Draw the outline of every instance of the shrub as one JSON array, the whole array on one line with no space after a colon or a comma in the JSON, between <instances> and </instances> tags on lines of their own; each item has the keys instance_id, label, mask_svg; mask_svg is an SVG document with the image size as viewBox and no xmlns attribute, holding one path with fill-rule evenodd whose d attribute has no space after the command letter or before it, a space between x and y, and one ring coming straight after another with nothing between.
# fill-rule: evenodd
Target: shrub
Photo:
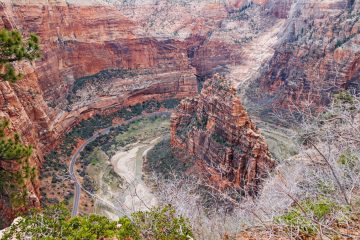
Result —
<instances>
[{"instance_id":1,"label":"shrub","mask_svg":"<svg viewBox=\"0 0 360 240\"><path fill-rule=\"evenodd\" d=\"M172 109L177 107L179 105L180 101L177 99L166 99L168 100L164 100L162 104L162 106L163 106L168 109Z\"/></svg>"},{"instance_id":2,"label":"shrub","mask_svg":"<svg viewBox=\"0 0 360 240\"><path fill-rule=\"evenodd\" d=\"M46 208L41 212L34 210L7 229L2 239L6 240L13 239L37 239L41 240L50 239L66 239L79 240L86 239L93 240L107 238L141 240L139 239L167 240L177 240L188 239L193 236L187 219L176 216L174 209L169 206L162 208L154 208L147 212L136 212L130 218L125 216L116 221L110 220L103 216L94 215L71 217L69 211L62 205L58 205Z\"/></svg>"},{"instance_id":3,"label":"shrub","mask_svg":"<svg viewBox=\"0 0 360 240\"><path fill-rule=\"evenodd\" d=\"M337 209L340 207L337 204L325 198L321 198L316 200L310 199L305 200L301 202L296 206L292 208L286 213L281 216L276 218L276 222L281 223L286 225L289 230L298 232L303 235L310 236L315 236L319 231L317 223L322 221Z\"/></svg>"},{"instance_id":4,"label":"shrub","mask_svg":"<svg viewBox=\"0 0 360 240\"><path fill-rule=\"evenodd\" d=\"M177 175L181 175L185 173L187 169L188 169L193 165L193 161L184 162L179 160L176 156L176 150L171 147L170 141L170 137L168 136L158 143L148 152L147 157L147 162L145 167L151 172L156 173L156 174L165 178L171 178L175 171Z\"/></svg>"},{"instance_id":5,"label":"shrub","mask_svg":"<svg viewBox=\"0 0 360 240\"><path fill-rule=\"evenodd\" d=\"M74 87L73 85L72 92L75 93L81 89L87 84L93 84L97 82L107 81L111 79L118 78L123 78L135 76L135 75L131 70L123 69L107 69L90 76L86 76L75 80Z\"/></svg>"},{"instance_id":6,"label":"shrub","mask_svg":"<svg viewBox=\"0 0 360 240\"><path fill-rule=\"evenodd\" d=\"M350 94L349 92L345 91L341 91L341 92L334 94L333 98L334 100L337 105L342 104L346 104L346 103L350 104L354 104L355 100L355 97Z\"/></svg>"},{"instance_id":7,"label":"shrub","mask_svg":"<svg viewBox=\"0 0 360 240\"><path fill-rule=\"evenodd\" d=\"M182 217L177 217L174 209L170 206L166 206L163 208L155 208L151 211L145 212L137 212L132 215L135 226L140 230L140 235L142 239L165 240L184 240L188 239L193 236L188 220Z\"/></svg>"}]
</instances>

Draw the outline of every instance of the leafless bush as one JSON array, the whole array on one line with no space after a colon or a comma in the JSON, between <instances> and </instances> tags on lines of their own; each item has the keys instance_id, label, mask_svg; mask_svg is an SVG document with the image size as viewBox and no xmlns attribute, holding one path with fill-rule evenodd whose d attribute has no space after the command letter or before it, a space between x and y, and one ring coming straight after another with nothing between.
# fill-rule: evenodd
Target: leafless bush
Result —
<instances>
[{"instance_id":1,"label":"leafless bush","mask_svg":"<svg viewBox=\"0 0 360 240\"><path fill-rule=\"evenodd\" d=\"M296 137L300 154L282 163L265 184L262 192L257 200L256 208L262 209L264 214L260 215L262 219L273 223L277 216L281 216L295 206L302 211L303 218L308 220L310 226L318 232L320 238L327 233L336 234L340 236L354 237L338 232L334 227L340 218L350 214L343 207L334 208L332 216L320 221L302 209L301 202L309 199L313 201L323 199L337 206L343 206L356 212L356 202L359 202L360 176L360 143L359 139L360 127L360 109L359 98L353 96L348 93L343 92L334 95L332 104L323 112L313 112L311 103L298 108L294 107L293 117L302 122L293 128L298 130ZM300 238L299 231L295 237Z\"/></svg>"},{"instance_id":2,"label":"leafless bush","mask_svg":"<svg viewBox=\"0 0 360 240\"><path fill-rule=\"evenodd\" d=\"M206 205L202 196L198 190L198 185L205 185L201 180L175 177L170 180L166 180L153 176L151 182L155 183L160 204L171 204L181 214L189 218L196 234L198 239L222 239L226 236L231 236L245 229L259 227L268 232L268 237L276 239L275 234L281 234L288 238L301 238L301 228L296 231L289 232L285 223L276 220L294 208L298 208L303 218L307 220L308 227L315 230L319 237L337 235L351 237L356 235L340 233L335 227L338 219L346 219L347 212L342 207L331 210L332 216L319 220L310 212L303 208L302 202L308 200L324 199L338 206L344 206L351 209L360 198L360 138L360 108L359 99L353 96L340 94L335 96L333 102L326 111L319 113L310 110L302 109L295 113L297 119L302 119L302 123L293 127L299 131L294 138L298 142L299 154L289 159L283 160L264 182L262 189L257 197L245 197L229 211L220 204ZM225 201L229 201L230 194L216 194ZM211 188L207 188L212 195Z\"/></svg>"},{"instance_id":3,"label":"leafless bush","mask_svg":"<svg viewBox=\"0 0 360 240\"><path fill-rule=\"evenodd\" d=\"M160 204L171 204L177 211L177 213L187 217L190 221L197 239L221 239L228 232L235 230L235 231L239 230L238 225L238 221L234 221L235 217L221 206L220 205L213 204L207 207L204 202L204 198L199 190L199 186L203 186L203 183L199 179L193 178L179 177L174 174L174 177L169 179L163 179L153 175L149 180L156 186L157 192L157 196Z\"/></svg>"}]
</instances>

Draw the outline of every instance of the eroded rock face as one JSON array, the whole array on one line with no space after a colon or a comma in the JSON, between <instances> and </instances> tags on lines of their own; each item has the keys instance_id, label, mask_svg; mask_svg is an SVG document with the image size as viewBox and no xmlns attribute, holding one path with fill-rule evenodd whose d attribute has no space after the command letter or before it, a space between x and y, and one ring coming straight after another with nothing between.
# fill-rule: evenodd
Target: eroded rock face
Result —
<instances>
[{"instance_id":1,"label":"eroded rock face","mask_svg":"<svg viewBox=\"0 0 360 240\"><path fill-rule=\"evenodd\" d=\"M248 193L252 194L256 193L262 178L274 167L274 163L270 156L266 143L259 131L249 117L242 105L239 98L236 94L236 90L223 78L217 75L206 83L199 97L189 98L183 100L177 110L171 117L171 142L173 147L178 148L186 152L197 160L197 165L206 171L201 173L212 185L220 189L226 189L232 187L238 190L243 190Z\"/></svg>"},{"instance_id":2,"label":"eroded rock face","mask_svg":"<svg viewBox=\"0 0 360 240\"><path fill-rule=\"evenodd\" d=\"M337 88L357 88L359 76L359 40L357 15L359 8L359 1L335 0L320 1L264 0L237 0L225 1L193 0L176 1L170 0L126 1L92 0L3 0L0 6L0 27L16 28L26 33L35 32L40 36L43 56L33 64L19 64L18 69L25 73L25 78L17 84L0 83L0 113L11 120L13 130L21 134L25 143L33 145L35 150L30 162L33 166L40 167L44 153L52 149L67 130L83 119L92 117L95 113L104 114L120 106L131 105L151 99L182 98L197 95L196 75L208 75L221 70L235 85L245 89L248 83L260 76L260 84L251 89L262 89L254 95L262 97L260 102L276 99L279 106L288 104L293 99L300 103L307 96L318 101L317 88L329 86L335 78ZM252 182L257 173L252 170L239 170L241 156L229 152L223 159L235 159L222 164L226 169L227 179L222 186L232 185L254 189L245 182ZM38 184L29 182L29 192L38 196ZM223 154L212 149L205 157L216 163L214 156ZM259 72L260 66L267 66L268 59L272 59L268 71ZM10 217L12 209L1 208ZM97 76L109 73L110 77L102 78ZM341 47L333 48L339 39ZM252 137L248 136L244 141L249 142ZM326 96L326 90L319 95ZM288 27L283 31L283 23ZM263 92L271 95L262 96ZM224 105L220 108L229 109Z\"/></svg>"},{"instance_id":3,"label":"eroded rock face","mask_svg":"<svg viewBox=\"0 0 360 240\"><path fill-rule=\"evenodd\" d=\"M84 0L78 1L68 0L50 1L36 0L32 1L18 0L6 0L0 7L2 18L0 25L9 28L17 28L26 32L36 32L41 37L42 58L35 62L33 66L28 65L20 66L19 69L26 68L26 77L18 86L18 92L14 91L30 120L34 130L33 135L40 142L34 144L47 151L52 148L65 132L81 120L125 104L135 104L148 99L181 98L188 96L194 96L197 92L196 74L204 75L214 72L219 66L236 65L242 61L242 45L235 42L243 36L243 32L237 32L244 26L232 27L238 21L234 19L223 26L223 21L231 14L236 14L251 2L260 7L255 9L256 17L260 23L266 22L271 23L272 17L266 18L266 14L259 14L260 9L269 1L258 0L254 1L230 1L226 4L215 1L202 1L189 0L184 3L165 0L155 4L156 1L133 1L130 5L124 1L118 1ZM79 84L84 77L98 74L104 71L129 71L131 75L113 77L106 81L98 81L94 84ZM256 26L257 33L267 26L260 29ZM241 22L251 22L245 18ZM244 23L247 27L252 24ZM183 13L180 18L178 12Z\"/></svg>"},{"instance_id":4,"label":"eroded rock face","mask_svg":"<svg viewBox=\"0 0 360 240\"><path fill-rule=\"evenodd\" d=\"M332 93L344 90L360 92L360 28L359 13L360 7L358 1L337 0L327 1L313 1L298 1L292 6L290 15L282 41L278 44L274 55L258 81L253 84L258 85L257 92L251 91L257 87L250 89L250 96L255 98L260 96L262 102L266 102L268 107L285 108L293 106L318 108L328 103Z\"/></svg>"},{"instance_id":5,"label":"eroded rock face","mask_svg":"<svg viewBox=\"0 0 360 240\"><path fill-rule=\"evenodd\" d=\"M21 136L23 142L28 145L32 145L34 149L34 154L30 157L29 162L30 166L35 168L36 173L40 167L43 160L43 154L42 147L40 143L41 139L46 138L46 130L49 125L49 121L43 109L47 109L45 105L36 82L30 82L25 86L20 84L12 85L6 82L0 82L0 117L3 118L9 119L11 123L10 128L9 135L13 135L14 132L18 132ZM0 226L9 224L16 215L28 208L39 207L39 198L40 194L39 189L39 181L37 177L33 179L25 179L25 186L28 193L27 201L26 205L19 208L11 205L11 202L6 193L0 193ZM22 171L23 165L13 161L3 162L0 165L0 169L10 173Z\"/></svg>"}]
</instances>

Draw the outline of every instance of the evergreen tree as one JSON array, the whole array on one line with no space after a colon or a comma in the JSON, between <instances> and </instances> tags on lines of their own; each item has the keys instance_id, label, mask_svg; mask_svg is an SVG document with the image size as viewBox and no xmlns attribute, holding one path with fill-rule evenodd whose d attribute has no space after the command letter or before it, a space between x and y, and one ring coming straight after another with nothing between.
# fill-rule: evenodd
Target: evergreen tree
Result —
<instances>
[{"instance_id":1,"label":"evergreen tree","mask_svg":"<svg viewBox=\"0 0 360 240\"><path fill-rule=\"evenodd\" d=\"M32 147L28 146L25 145L21 143L19 134L15 133L13 137L6 137L5 134L6 127L7 129L9 125L9 121L5 119L0 119L0 161L9 160L18 160L29 157L32 153Z\"/></svg>"},{"instance_id":2,"label":"evergreen tree","mask_svg":"<svg viewBox=\"0 0 360 240\"><path fill-rule=\"evenodd\" d=\"M24 39L20 32L16 30L12 30L2 29L0 32L0 78L5 81L8 81L13 83L22 77L21 73L17 73L14 68L13 63L25 60L32 61L41 56L40 55L39 40L38 36L34 34L30 34L30 36L28 39Z\"/></svg>"},{"instance_id":3,"label":"evergreen tree","mask_svg":"<svg viewBox=\"0 0 360 240\"><path fill-rule=\"evenodd\" d=\"M30 166L28 159L32 153L32 147L30 146L24 145L21 141L19 134L16 133L11 136L6 136L8 135L6 131L9 125L9 120L4 119L0 119L0 200L3 199L8 199L12 207L16 208L24 206L26 202L27 191L26 190L26 181L31 180L36 176L35 169ZM1 167L3 164L7 165L11 165L15 160L17 165L20 165L20 169L15 172L9 171ZM1 226L1 220L0 223Z\"/></svg>"},{"instance_id":4,"label":"evergreen tree","mask_svg":"<svg viewBox=\"0 0 360 240\"><path fill-rule=\"evenodd\" d=\"M10 204L12 208L23 208L26 203L26 198L28 194L26 186L28 181L32 181L36 176L36 172L35 168L31 167L28 159L32 153L32 147L22 144L19 133L12 133L8 128L9 124L9 120L0 117L0 202L5 202ZM0 29L0 80L14 83L22 77L21 73L17 73L15 70L15 63L25 60L32 61L40 56L39 40L38 36L31 34L28 38L24 39L21 33L15 30ZM4 224L1 218L0 220L0 227Z\"/></svg>"}]
</instances>

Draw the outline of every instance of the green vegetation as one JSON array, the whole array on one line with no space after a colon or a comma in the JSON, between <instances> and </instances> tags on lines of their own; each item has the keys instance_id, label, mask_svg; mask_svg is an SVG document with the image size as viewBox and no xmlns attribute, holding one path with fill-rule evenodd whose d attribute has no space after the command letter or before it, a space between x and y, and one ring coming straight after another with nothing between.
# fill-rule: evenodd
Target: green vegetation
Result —
<instances>
[{"instance_id":1,"label":"green vegetation","mask_svg":"<svg viewBox=\"0 0 360 240\"><path fill-rule=\"evenodd\" d=\"M284 224L289 231L290 232L298 233L305 237L311 237L317 235L321 229L321 225L330 219L334 219L339 222L342 219L336 219L336 212L341 210L342 214L347 214L350 220L350 213L346 206L342 206L326 198L320 198L318 199L309 199L299 202L285 214L275 219L276 223Z\"/></svg>"},{"instance_id":2,"label":"green vegetation","mask_svg":"<svg viewBox=\"0 0 360 240\"><path fill-rule=\"evenodd\" d=\"M69 211L62 205L45 208L42 212L34 211L24 217L18 222L13 224L5 233L2 239L6 240L11 239L22 239L26 238L44 240L59 240L64 239L81 240L85 239L92 240L108 238L120 240L125 239L142 240L140 239L157 240L186 240L193 236L188 220L181 216L177 216L174 209L168 205L163 208L154 208L147 212L134 212L131 217L123 217L116 221L112 221L102 216L95 215L71 217Z\"/></svg>"},{"instance_id":3,"label":"green vegetation","mask_svg":"<svg viewBox=\"0 0 360 240\"><path fill-rule=\"evenodd\" d=\"M204 109L200 115L200 116L194 113L193 114L186 122L184 121L182 121L177 129L176 135L183 140L187 138L188 133L194 128L198 129L199 130L205 130L208 122L208 116Z\"/></svg>"},{"instance_id":4,"label":"green vegetation","mask_svg":"<svg viewBox=\"0 0 360 240\"><path fill-rule=\"evenodd\" d=\"M177 99L171 99L161 102L152 100L126 108L122 108L115 112L105 116L97 115L90 119L81 122L68 133L66 135L62 142L57 148L46 156L41 172L41 179L52 177L54 174L58 176L51 185L51 189L55 189L66 182L67 166L64 160L65 157L70 157L76 147L79 140L82 139L87 139L94 135L95 132L99 130L111 127L114 119L118 119L129 120L135 117L139 117L144 114L158 111L161 108L165 108L170 109L176 107L179 102ZM134 141L139 138L139 135L135 136L131 136L131 133L141 132L145 133L145 129L142 129L142 125L141 120L127 125L112 128L109 134L99 137L85 148L81 153L81 159L80 163L86 166L96 162L96 159L89 157L95 148L98 147L107 154L111 155L110 150L112 153L115 149L114 146L123 146ZM157 125L162 121L162 117L153 116L148 118L147 122L156 129L160 130ZM42 204L46 205L52 202L50 195L45 195L42 199ZM94 190L96 189L92 181L87 181L88 190ZM80 175L85 176L85 168L82 168ZM138 128L135 132L132 128ZM124 137L120 139L119 135ZM62 185L60 188L65 189ZM141 124L137 127L136 124Z\"/></svg>"},{"instance_id":5,"label":"green vegetation","mask_svg":"<svg viewBox=\"0 0 360 240\"><path fill-rule=\"evenodd\" d=\"M6 137L6 132L8 129L9 121L5 119L0 119L0 159L1 165L10 167L10 169L0 168L0 191L2 196L9 199L12 207L17 208L23 206L25 202L27 194L26 189L26 180L33 180L36 176L35 169L30 167L28 160L32 153L32 147L22 144L19 134L15 133L14 136Z\"/></svg>"},{"instance_id":6,"label":"green vegetation","mask_svg":"<svg viewBox=\"0 0 360 240\"><path fill-rule=\"evenodd\" d=\"M334 94L333 98L335 102L336 105L351 104L351 105L355 103L355 97L352 95L347 91L342 91L335 94Z\"/></svg>"},{"instance_id":7,"label":"green vegetation","mask_svg":"<svg viewBox=\"0 0 360 240\"><path fill-rule=\"evenodd\" d=\"M193 236L188 220L182 217L177 217L174 209L168 205L163 208L154 208L154 210L146 212L137 212L132 215L135 226L139 229L140 233L140 239L145 239L168 240L184 240L188 239Z\"/></svg>"},{"instance_id":8,"label":"green vegetation","mask_svg":"<svg viewBox=\"0 0 360 240\"><path fill-rule=\"evenodd\" d=\"M9 126L9 120L5 119L0 119L0 161L2 166L0 169L0 192L1 198L8 199L13 208L19 208L25 205L27 194L26 187L26 183L28 180L32 181L35 179L36 175L35 169L30 167L28 160L32 153L32 147L24 145L21 141L20 135L17 133L11 133ZM0 29L0 79L9 82L14 83L22 77L21 73L16 72L13 64L25 60L33 61L40 56L39 39L35 34L30 34L29 38L24 39L20 32L15 30Z\"/></svg>"},{"instance_id":9,"label":"green vegetation","mask_svg":"<svg viewBox=\"0 0 360 240\"><path fill-rule=\"evenodd\" d=\"M335 49L339 48L340 47L349 41L357 35L357 33L356 35L355 33L351 35L342 39L338 39L335 44Z\"/></svg>"},{"instance_id":10,"label":"green vegetation","mask_svg":"<svg viewBox=\"0 0 360 240\"><path fill-rule=\"evenodd\" d=\"M127 120L141 115L145 113L149 113L154 112L160 109L160 107L164 107L168 106L175 107L178 102L177 100L169 100L162 102L158 102L154 100L150 100L141 104L137 104L128 108L123 108L116 112L106 116L97 115L92 118L88 120L83 121L67 134L64 140L65 145L71 145L77 139L86 139L91 137L97 130L106 128L112 126L112 120L116 118L121 118ZM70 150L65 146L61 146L65 149L62 150ZM68 156L72 153L67 151Z\"/></svg>"},{"instance_id":11,"label":"green vegetation","mask_svg":"<svg viewBox=\"0 0 360 240\"><path fill-rule=\"evenodd\" d=\"M247 43L253 40L253 37L251 36L247 37L249 36L247 36L243 37L244 38L234 40L234 43L237 44L241 45L245 43Z\"/></svg>"},{"instance_id":12,"label":"green vegetation","mask_svg":"<svg viewBox=\"0 0 360 240\"><path fill-rule=\"evenodd\" d=\"M228 147L232 146L231 145L227 140L227 139L220 134L216 132L213 132L211 136L213 140L221 145Z\"/></svg>"},{"instance_id":13,"label":"green vegetation","mask_svg":"<svg viewBox=\"0 0 360 240\"><path fill-rule=\"evenodd\" d=\"M30 34L30 37L28 39L24 40L20 32L15 30L0 29L0 69L3 69L0 73L0 78L5 81L8 81L14 83L22 77L21 73L16 73L14 66L11 64L24 60L28 60L32 61L39 57L40 57L39 38L34 34Z\"/></svg>"},{"instance_id":14,"label":"green vegetation","mask_svg":"<svg viewBox=\"0 0 360 240\"><path fill-rule=\"evenodd\" d=\"M207 118L199 120L196 114L194 113L189 120L188 118L187 121L182 121L179 126L176 130L176 134L180 139L185 140L187 137L189 132L194 128L200 129L204 129L204 126L203 126L206 121L207 124Z\"/></svg>"},{"instance_id":15,"label":"green vegetation","mask_svg":"<svg viewBox=\"0 0 360 240\"><path fill-rule=\"evenodd\" d=\"M344 166L348 167L353 168L359 160L359 158L355 155L353 154L349 151L345 151L339 156L338 163L339 163Z\"/></svg>"},{"instance_id":16,"label":"green vegetation","mask_svg":"<svg viewBox=\"0 0 360 240\"><path fill-rule=\"evenodd\" d=\"M165 114L160 116L153 116L137 120L131 123L115 128L108 134L100 137L88 145L81 153L81 158L80 162L85 166L81 168L83 172L79 173L84 177L84 188L89 191L93 192L96 188L95 182L91 182L87 175L88 175L92 178L97 179L98 173L102 171L107 171L103 176L105 181L106 181L113 187L118 187L123 184L122 179L116 174L112 168L107 166L107 161L101 160L101 153L108 156L112 156L118 150L132 143L144 141L150 138L154 138L160 134L158 133L163 133L168 132L169 126L169 116ZM100 164L97 166L93 166L95 162Z\"/></svg>"},{"instance_id":17,"label":"green vegetation","mask_svg":"<svg viewBox=\"0 0 360 240\"><path fill-rule=\"evenodd\" d=\"M50 167L56 167L59 161L58 160L60 156L71 156L72 151L75 149L77 141L80 139L87 139L94 135L94 133L98 130L106 128L111 127L113 119L117 118L121 118L127 120L141 115L145 113L149 113L154 112L160 109L160 107L168 108L168 109L176 107L180 100L174 99L170 99L162 102L158 102L154 100L147 101L141 104L137 104L128 108L123 108L118 111L108 115L104 116L96 115L92 118L81 122L68 133L59 147L57 151L52 152L46 156L46 163L53 165ZM121 126L113 130L118 134L127 130L126 127ZM105 143L107 140L107 136L99 137L99 141ZM47 167L45 164L45 168Z\"/></svg>"},{"instance_id":18,"label":"green vegetation","mask_svg":"<svg viewBox=\"0 0 360 240\"><path fill-rule=\"evenodd\" d=\"M28 157L32 154L32 147L21 144L20 137L16 132L14 136L9 138L5 136L5 131L8 127L10 122L6 119L0 119L0 161L11 160L17 160L22 159Z\"/></svg>"},{"instance_id":19,"label":"green vegetation","mask_svg":"<svg viewBox=\"0 0 360 240\"><path fill-rule=\"evenodd\" d=\"M100 71L99 73L92 75L80 78L75 80L72 90L73 93L75 93L80 89L81 89L87 84L93 84L97 82L108 81L115 78L127 78L135 76L135 75L131 70L123 69L108 69L106 70Z\"/></svg>"},{"instance_id":20,"label":"green vegetation","mask_svg":"<svg viewBox=\"0 0 360 240\"><path fill-rule=\"evenodd\" d=\"M105 152L107 155L111 155L115 153L119 147L123 147L127 145L135 142L144 140L152 135L156 135L160 132L166 132L169 128L169 117L166 113L165 115L157 116L146 117L137 120L126 125L123 125L112 129L110 133L106 135L98 137L96 140L89 144L87 146L81 154L82 159L86 160L85 165L91 164L89 158L90 154L94 149L98 148Z\"/></svg>"},{"instance_id":21,"label":"green vegetation","mask_svg":"<svg viewBox=\"0 0 360 240\"><path fill-rule=\"evenodd\" d=\"M200 120L197 114L196 118L196 122L197 128L202 129L200 130L205 130L208 122L208 116L204 110L203 111L201 115L199 116L201 116Z\"/></svg>"},{"instance_id":22,"label":"green vegetation","mask_svg":"<svg viewBox=\"0 0 360 240\"><path fill-rule=\"evenodd\" d=\"M180 101L181 100L175 99L166 99L168 100L164 100L162 103L162 106L168 109L173 109L177 107L179 105Z\"/></svg>"},{"instance_id":23,"label":"green vegetation","mask_svg":"<svg viewBox=\"0 0 360 240\"><path fill-rule=\"evenodd\" d=\"M238 10L231 13L231 19L236 20L241 20L245 18L246 18L247 14L246 16L246 10L250 8L254 4L250 3L248 4L247 4L242 7Z\"/></svg>"},{"instance_id":24,"label":"green vegetation","mask_svg":"<svg viewBox=\"0 0 360 240\"><path fill-rule=\"evenodd\" d=\"M191 130L193 127L195 122L191 120L187 122L189 123L182 122L184 121L181 122L176 130L176 136L183 140L185 140L186 139L188 134Z\"/></svg>"},{"instance_id":25,"label":"green vegetation","mask_svg":"<svg viewBox=\"0 0 360 240\"><path fill-rule=\"evenodd\" d=\"M171 137L167 136L150 150L147 155L147 162L145 167L147 171L153 172L160 176L164 178L169 178L175 173L179 175L183 174L188 169L193 165L193 161L184 162L179 160L176 156L176 150L171 147L170 142L170 138Z\"/></svg>"},{"instance_id":26,"label":"green vegetation","mask_svg":"<svg viewBox=\"0 0 360 240\"><path fill-rule=\"evenodd\" d=\"M203 88L205 81L207 80L207 76L202 76L196 75L197 80L198 92L200 94Z\"/></svg>"},{"instance_id":27,"label":"green vegetation","mask_svg":"<svg viewBox=\"0 0 360 240\"><path fill-rule=\"evenodd\" d=\"M118 188L123 186L124 184L124 180L117 174L112 166L108 166L105 170L102 170L106 172L103 175L103 181L112 189L118 189Z\"/></svg>"}]
</instances>

